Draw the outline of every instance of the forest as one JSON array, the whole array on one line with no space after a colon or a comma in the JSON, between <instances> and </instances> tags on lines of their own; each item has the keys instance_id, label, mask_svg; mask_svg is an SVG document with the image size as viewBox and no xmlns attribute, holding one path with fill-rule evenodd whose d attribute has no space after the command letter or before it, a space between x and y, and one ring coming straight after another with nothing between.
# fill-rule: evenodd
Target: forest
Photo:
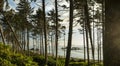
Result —
<instances>
[{"instance_id":1,"label":"forest","mask_svg":"<svg viewBox=\"0 0 120 66\"><path fill-rule=\"evenodd\" d=\"M120 26L120 5L119 0L0 0L0 66L120 66L120 51L120 35ZM79 55L77 54L80 53Z\"/></svg>"}]
</instances>

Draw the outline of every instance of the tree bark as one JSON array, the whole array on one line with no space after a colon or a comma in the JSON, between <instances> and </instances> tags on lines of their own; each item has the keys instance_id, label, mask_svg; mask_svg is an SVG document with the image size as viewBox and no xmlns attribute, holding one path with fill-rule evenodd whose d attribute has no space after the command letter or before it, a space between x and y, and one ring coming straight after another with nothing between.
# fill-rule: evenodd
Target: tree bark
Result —
<instances>
[{"instance_id":1,"label":"tree bark","mask_svg":"<svg viewBox=\"0 0 120 66\"><path fill-rule=\"evenodd\" d=\"M47 30L46 26L46 22L45 11L45 0L42 0L43 11L43 15L44 25L44 34L45 46L45 66L47 66L47 59L48 61L47 54L47 33L46 35L47 31L45 30Z\"/></svg>"},{"instance_id":2,"label":"tree bark","mask_svg":"<svg viewBox=\"0 0 120 66\"><path fill-rule=\"evenodd\" d=\"M64 32L64 47L65 49L65 40L66 42L65 35L65 29ZM65 51L66 51L64 48L64 56L65 58Z\"/></svg>"},{"instance_id":3,"label":"tree bark","mask_svg":"<svg viewBox=\"0 0 120 66\"><path fill-rule=\"evenodd\" d=\"M0 12L3 11L4 0L0 0Z\"/></svg>"},{"instance_id":4,"label":"tree bark","mask_svg":"<svg viewBox=\"0 0 120 66\"><path fill-rule=\"evenodd\" d=\"M85 4L84 9L85 13L84 11L86 22L86 28L87 30L86 31L88 32L91 45L92 54L93 62L94 63L95 63L94 60L95 60L94 55L94 47L92 39L91 28L90 22L89 18L90 20L89 15L88 5L87 2L88 4L87 0L85 0Z\"/></svg>"},{"instance_id":5,"label":"tree bark","mask_svg":"<svg viewBox=\"0 0 120 66\"><path fill-rule=\"evenodd\" d=\"M27 47L28 55L30 55L29 50L29 31L27 27Z\"/></svg>"},{"instance_id":6,"label":"tree bark","mask_svg":"<svg viewBox=\"0 0 120 66\"><path fill-rule=\"evenodd\" d=\"M68 41L67 50L65 62L65 66L69 66L70 57L71 51L72 40L72 36L73 26L73 0L70 0L70 14L69 19L70 21L69 26L69 30Z\"/></svg>"},{"instance_id":7,"label":"tree bark","mask_svg":"<svg viewBox=\"0 0 120 66\"><path fill-rule=\"evenodd\" d=\"M3 34L2 27L0 24L0 31L2 39L3 44L5 45L5 38Z\"/></svg>"},{"instance_id":8,"label":"tree bark","mask_svg":"<svg viewBox=\"0 0 120 66\"><path fill-rule=\"evenodd\" d=\"M85 32L85 21L83 24L83 40L84 52L84 62L86 62L86 44L85 39L86 41L85 35L86 37Z\"/></svg>"},{"instance_id":9,"label":"tree bark","mask_svg":"<svg viewBox=\"0 0 120 66\"><path fill-rule=\"evenodd\" d=\"M104 62L104 66L120 66L120 1L118 0L105 0L105 19L106 17L105 22L105 30L104 41L103 48Z\"/></svg>"},{"instance_id":10,"label":"tree bark","mask_svg":"<svg viewBox=\"0 0 120 66\"><path fill-rule=\"evenodd\" d=\"M56 25L56 33L55 38L56 38L55 42L56 46L56 66L57 66L58 58L58 11L57 4L57 0L55 0L55 5L56 17L56 21L55 19Z\"/></svg>"},{"instance_id":11,"label":"tree bark","mask_svg":"<svg viewBox=\"0 0 120 66\"><path fill-rule=\"evenodd\" d=\"M53 39L53 35L51 35L51 47L52 55L54 58L54 50Z\"/></svg>"}]
</instances>

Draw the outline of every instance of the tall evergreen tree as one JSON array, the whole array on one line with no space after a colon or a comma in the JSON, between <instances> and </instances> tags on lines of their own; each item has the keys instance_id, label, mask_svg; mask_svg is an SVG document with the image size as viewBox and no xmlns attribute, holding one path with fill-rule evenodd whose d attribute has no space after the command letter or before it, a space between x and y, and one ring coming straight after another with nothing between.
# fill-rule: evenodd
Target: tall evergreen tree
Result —
<instances>
[{"instance_id":1,"label":"tall evergreen tree","mask_svg":"<svg viewBox=\"0 0 120 66\"><path fill-rule=\"evenodd\" d=\"M17 7L16 9L19 11L18 14L20 18L19 17L20 21L19 20L20 25L19 23L20 27L22 34L21 32L22 38L22 42L24 50L25 50L25 49L27 45L27 49L29 53L29 32L31 28L31 24L28 19L31 13L32 13L32 9L28 0L20 0L20 2Z\"/></svg>"},{"instance_id":2,"label":"tall evergreen tree","mask_svg":"<svg viewBox=\"0 0 120 66\"><path fill-rule=\"evenodd\" d=\"M57 1L58 0L55 0L55 5L56 17L56 21L55 19L56 23L56 36L55 34L56 38L55 37L56 41L55 39L56 48L56 66L57 66L58 58L58 9L57 4L58 6Z\"/></svg>"},{"instance_id":3,"label":"tall evergreen tree","mask_svg":"<svg viewBox=\"0 0 120 66\"><path fill-rule=\"evenodd\" d=\"M73 0L70 0L70 11L69 16L70 14L69 18L70 22L69 23L69 29L68 42L67 49L65 62L65 66L69 66L70 57L71 51L72 40L72 36L73 26Z\"/></svg>"},{"instance_id":4,"label":"tall evergreen tree","mask_svg":"<svg viewBox=\"0 0 120 66\"><path fill-rule=\"evenodd\" d=\"M46 23L46 19L45 15L46 17L45 10L45 0L42 0L43 13L43 17L44 25L44 34L45 46L45 66L47 66L47 59L48 61L47 54L47 36L46 32L47 33Z\"/></svg>"}]
</instances>

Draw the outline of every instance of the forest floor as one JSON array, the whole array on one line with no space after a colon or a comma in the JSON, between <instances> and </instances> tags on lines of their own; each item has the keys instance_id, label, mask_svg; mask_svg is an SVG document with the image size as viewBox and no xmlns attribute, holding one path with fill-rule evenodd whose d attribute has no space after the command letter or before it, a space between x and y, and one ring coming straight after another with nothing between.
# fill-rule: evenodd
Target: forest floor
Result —
<instances>
[{"instance_id":1,"label":"forest floor","mask_svg":"<svg viewBox=\"0 0 120 66\"><path fill-rule=\"evenodd\" d=\"M24 51L24 54L13 52L11 47L9 46L5 46L7 45L0 44L0 66L44 66L45 62L45 58L44 55L41 55L37 53L30 52L28 56L27 52L28 54L28 51ZM69 66L88 66L87 60L86 59L85 63L83 59L74 58L71 58L70 61ZM56 61L55 57L54 57L51 55L48 56L48 61L47 65L50 66L55 66L56 65ZM65 57L61 56L59 56L57 64L59 66L64 66L65 62ZM90 62L89 66L103 66L102 62L98 63L97 60L94 64L92 60L90 60Z\"/></svg>"}]
</instances>

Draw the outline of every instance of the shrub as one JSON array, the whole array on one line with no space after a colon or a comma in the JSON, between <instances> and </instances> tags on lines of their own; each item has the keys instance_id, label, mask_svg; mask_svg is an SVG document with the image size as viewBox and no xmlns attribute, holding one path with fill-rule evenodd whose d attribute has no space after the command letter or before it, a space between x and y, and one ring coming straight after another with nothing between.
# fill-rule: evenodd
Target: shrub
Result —
<instances>
[{"instance_id":1,"label":"shrub","mask_svg":"<svg viewBox=\"0 0 120 66\"><path fill-rule=\"evenodd\" d=\"M42 56L40 56L36 55L38 56L33 56L33 61L37 62L39 66L42 65L40 66L44 66L45 60L46 59Z\"/></svg>"},{"instance_id":2,"label":"shrub","mask_svg":"<svg viewBox=\"0 0 120 66\"><path fill-rule=\"evenodd\" d=\"M36 55L37 56L33 56L33 60L39 64L37 65L44 66L45 62L45 60L44 56ZM48 64L46 65L51 66L55 66L56 64L56 60L54 58L50 57L48 57ZM64 64L65 60L63 59L59 59L57 63L58 63L58 66L64 66Z\"/></svg>"},{"instance_id":3,"label":"shrub","mask_svg":"<svg viewBox=\"0 0 120 66\"><path fill-rule=\"evenodd\" d=\"M18 66L14 64L13 64L9 61L5 59L0 58L0 66Z\"/></svg>"},{"instance_id":4,"label":"shrub","mask_svg":"<svg viewBox=\"0 0 120 66\"><path fill-rule=\"evenodd\" d=\"M10 49L10 47L2 44L0 44L0 66L37 66L39 65L35 62L32 61L34 60L30 57L24 56L26 55L18 54L19 53L14 54Z\"/></svg>"},{"instance_id":5,"label":"shrub","mask_svg":"<svg viewBox=\"0 0 120 66\"><path fill-rule=\"evenodd\" d=\"M49 57L48 58L48 66L55 66L56 64L56 62L53 58Z\"/></svg>"},{"instance_id":6,"label":"shrub","mask_svg":"<svg viewBox=\"0 0 120 66\"><path fill-rule=\"evenodd\" d=\"M14 64L16 64L18 66L32 66L30 65L38 66L37 63L33 62L32 59L32 58L25 56L24 56L20 54L16 54L11 56L12 58L11 62Z\"/></svg>"},{"instance_id":7,"label":"shrub","mask_svg":"<svg viewBox=\"0 0 120 66\"><path fill-rule=\"evenodd\" d=\"M83 62L70 62L70 66L87 66L87 63Z\"/></svg>"}]
</instances>

